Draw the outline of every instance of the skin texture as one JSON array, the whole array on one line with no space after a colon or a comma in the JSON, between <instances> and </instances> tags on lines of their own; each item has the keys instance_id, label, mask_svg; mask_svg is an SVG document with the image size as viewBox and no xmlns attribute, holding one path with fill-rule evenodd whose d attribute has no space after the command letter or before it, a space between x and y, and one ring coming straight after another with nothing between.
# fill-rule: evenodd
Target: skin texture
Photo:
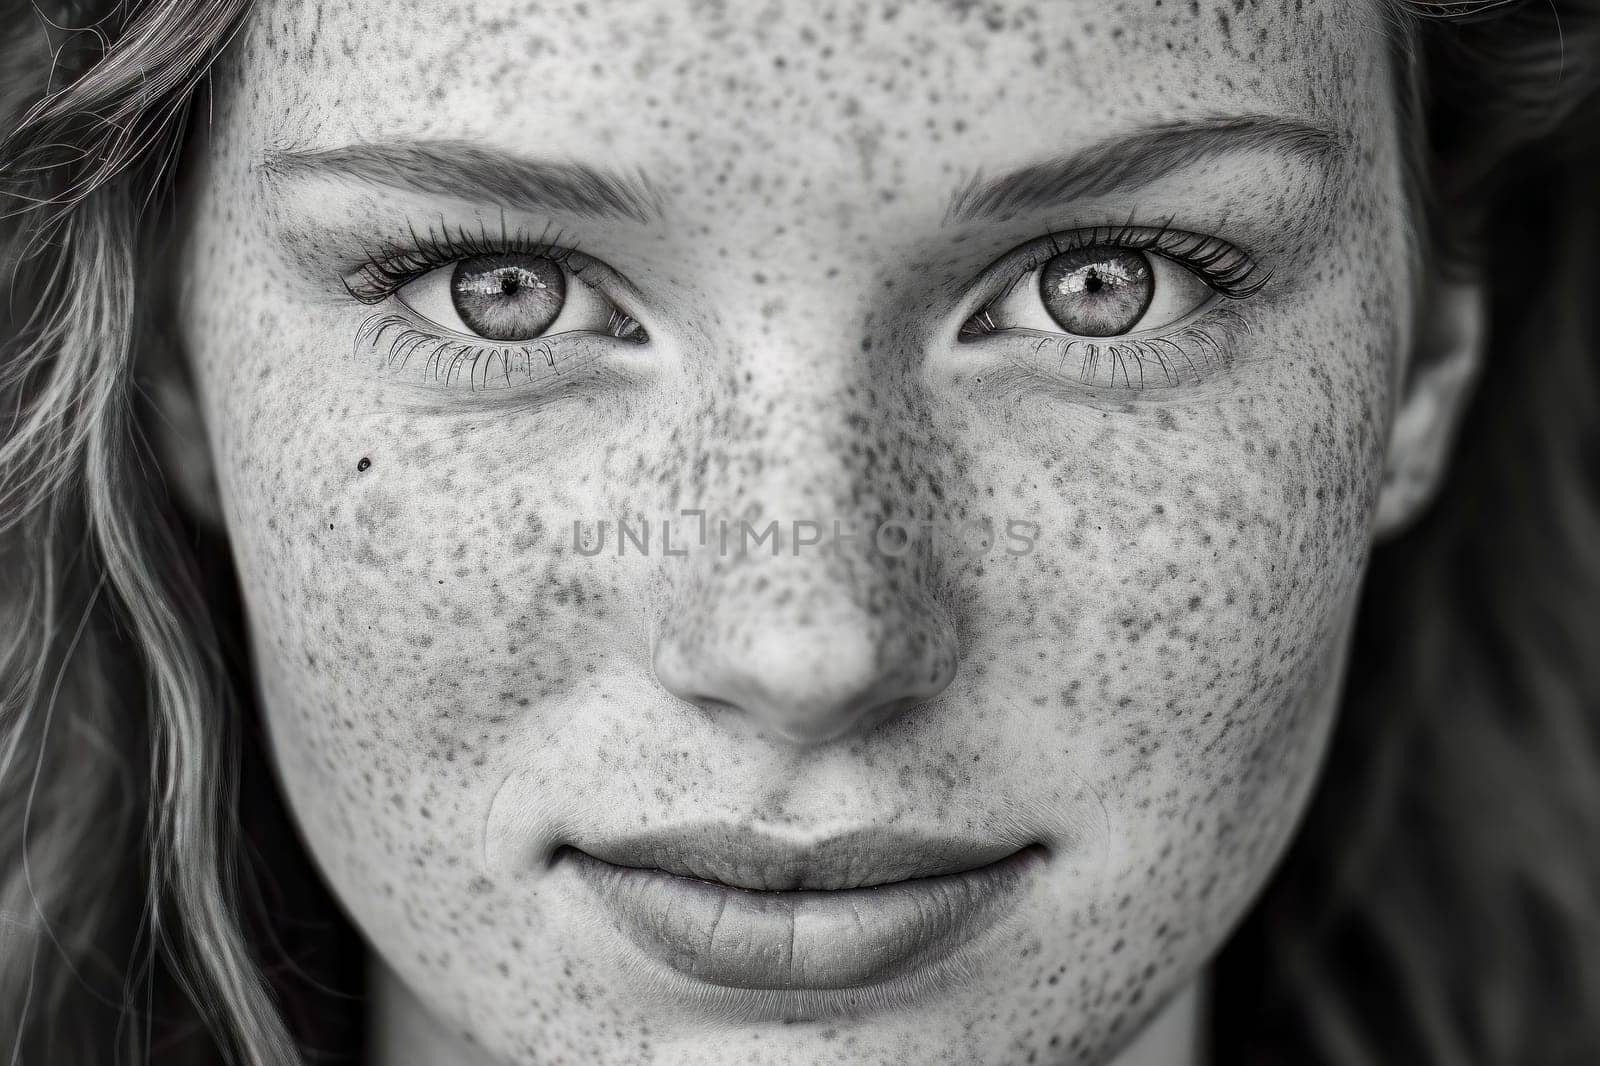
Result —
<instances>
[{"instance_id":1,"label":"skin texture","mask_svg":"<svg viewBox=\"0 0 1600 1066\"><path fill-rule=\"evenodd\" d=\"M246 597L261 694L283 785L322 870L374 948L382 1000L441 1061L513 1063L1106 1063L1195 977L1266 879L1305 803L1333 714L1352 608L1372 539L1397 381L1410 336L1412 274L1382 22L1374 11L1326 2L781 5L661 2L508 6L262 2L218 72L211 121L192 149L179 313L223 518ZM607 926L549 853L558 842L707 819L813 839L859 825L963 831L1051 849L1017 910L986 937L960 981L857 1007L717 999L652 965ZM438 137L648 176L658 193L651 223L507 210L509 228L561 234L626 280L611 292L649 333L646 345L612 345L553 389L489 394L388 370L357 334L375 313L342 285L368 248L441 226L500 230L501 206L263 166L269 152ZM1013 339L957 340L993 261L1045 233L1168 221L1247 249L1269 280L1206 320L1217 365L1203 379L1164 390L1084 386ZM948 198L966 183L1154 124L1239 115L1281 116L1331 130L1338 148L1318 159L1252 150L1168 170L1147 186L959 226L946 223ZM674 518L683 507L756 520L1019 519L1039 524L1033 551L718 555L573 551L573 521Z\"/></svg>"}]
</instances>

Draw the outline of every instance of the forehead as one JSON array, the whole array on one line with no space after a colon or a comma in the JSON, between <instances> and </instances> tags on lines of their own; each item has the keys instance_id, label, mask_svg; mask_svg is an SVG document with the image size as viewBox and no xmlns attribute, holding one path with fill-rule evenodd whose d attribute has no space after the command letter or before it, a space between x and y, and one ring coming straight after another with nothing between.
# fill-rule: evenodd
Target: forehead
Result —
<instances>
[{"instance_id":1,"label":"forehead","mask_svg":"<svg viewBox=\"0 0 1600 1066\"><path fill-rule=\"evenodd\" d=\"M1005 166L1141 125L1233 113L1283 115L1338 129L1349 128L1386 77L1381 19L1367 5L1314 0L1196 2L1192 0L1053 0L1037 3L979 3L968 0L798 4L672 0L530 2L519 5L363 0L337 4L282 0L259 4L238 63L258 139L273 147L318 148L377 138L463 137L542 158L603 159L616 169L640 168L669 186L731 196L754 180L791 180L799 173L887 190L931 175Z\"/></svg>"}]
</instances>

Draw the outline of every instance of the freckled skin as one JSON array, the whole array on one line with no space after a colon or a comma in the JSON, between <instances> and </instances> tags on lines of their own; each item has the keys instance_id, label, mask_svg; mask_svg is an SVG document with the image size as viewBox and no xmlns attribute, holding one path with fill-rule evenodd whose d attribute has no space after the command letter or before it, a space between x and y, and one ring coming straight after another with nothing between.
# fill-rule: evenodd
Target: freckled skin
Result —
<instances>
[{"instance_id":1,"label":"freckled skin","mask_svg":"<svg viewBox=\"0 0 1600 1066\"><path fill-rule=\"evenodd\" d=\"M415 998L452 1061L496 1063L1107 1063L1205 963L1264 881L1302 809L1332 716L1352 607L1368 550L1394 379L1409 317L1404 219L1380 18L1328 3L785 5L700 3L308 4L262 0L219 74L211 129L197 150L182 316L246 599L262 697L285 789L317 860L403 996ZM1050 866L959 987L893 1009L824 1019L729 1021L640 974L641 962L545 869L547 849L568 834L715 819L817 833L859 824L973 828L1021 822L1056 851ZM277 238L400 203L418 226L477 218L470 206L365 189L294 193L260 180L264 150L420 136L474 139L524 154L647 172L662 189L661 220L647 227L528 215L529 229L557 225L637 288L627 309L650 333L631 384L583 384L526 406L416 400L352 351L369 309L344 296L334 264L279 255ZM1020 243L1078 224L1121 224L1135 214L1262 247L1272 283L1232 309L1228 368L1200 383L1140 396L994 373L994 359L956 341L983 267ZM1236 113L1291 113L1335 128L1351 152L1325 183L1253 159L1209 164L1141 194L1016 217L955 239L940 226L947 197L978 167L990 175L1145 124ZM1041 527L1034 552L647 557L573 551L573 520L670 517L686 507L765 521L1028 519ZM1305 234L1273 243L1286 218L1304 220Z\"/></svg>"}]
</instances>

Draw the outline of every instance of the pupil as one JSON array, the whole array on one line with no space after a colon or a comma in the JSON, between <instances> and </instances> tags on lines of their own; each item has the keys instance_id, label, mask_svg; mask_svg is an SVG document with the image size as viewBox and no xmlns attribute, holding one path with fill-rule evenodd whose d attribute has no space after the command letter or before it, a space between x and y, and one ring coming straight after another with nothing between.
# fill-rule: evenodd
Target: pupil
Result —
<instances>
[{"instance_id":1,"label":"pupil","mask_svg":"<svg viewBox=\"0 0 1600 1066\"><path fill-rule=\"evenodd\" d=\"M1085 282L1085 291L1091 293L1097 292L1105 285L1097 270L1090 270Z\"/></svg>"},{"instance_id":2,"label":"pupil","mask_svg":"<svg viewBox=\"0 0 1600 1066\"><path fill-rule=\"evenodd\" d=\"M519 288L518 278L514 272L507 271L501 274L500 288L502 295L510 296L515 294Z\"/></svg>"}]
</instances>

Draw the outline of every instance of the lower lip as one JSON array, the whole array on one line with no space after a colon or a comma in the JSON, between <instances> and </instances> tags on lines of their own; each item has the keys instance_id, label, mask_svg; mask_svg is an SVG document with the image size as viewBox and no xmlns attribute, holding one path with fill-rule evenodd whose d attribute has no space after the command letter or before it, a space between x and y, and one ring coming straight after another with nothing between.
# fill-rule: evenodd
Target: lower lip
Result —
<instances>
[{"instance_id":1,"label":"lower lip","mask_svg":"<svg viewBox=\"0 0 1600 1066\"><path fill-rule=\"evenodd\" d=\"M750 891L674 875L662 871L613 865L571 848L563 852L626 937L642 951L683 974L714 985L743 989L824 990L867 986L934 963L977 938L1010 910L1022 893L1028 870L1043 859L1039 848L1028 848L996 863L960 873L838 891Z\"/></svg>"}]
</instances>

